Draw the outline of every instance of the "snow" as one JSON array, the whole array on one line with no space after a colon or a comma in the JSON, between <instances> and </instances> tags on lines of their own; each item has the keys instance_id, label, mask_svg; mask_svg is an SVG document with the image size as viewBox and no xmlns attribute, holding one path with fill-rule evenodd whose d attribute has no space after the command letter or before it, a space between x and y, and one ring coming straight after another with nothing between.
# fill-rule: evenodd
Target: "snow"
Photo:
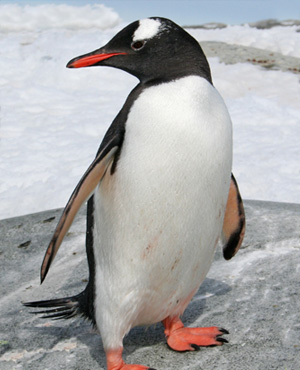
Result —
<instances>
[{"instance_id":1,"label":"snow","mask_svg":"<svg viewBox=\"0 0 300 370\"><path fill-rule=\"evenodd\" d=\"M247 25L230 25L224 29L190 29L189 32L197 39L202 40L213 41L217 40L232 44L255 47L281 53L288 56L300 57L300 35L296 33L298 26L280 26L267 29L261 29L253 28L246 24Z\"/></svg>"},{"instance_id":2,"label":"snow","mask_svg":"<svg viewBox=\"0 0 300 370\"><path fill-rule=\"evenodd\" d=\"M0 219L31 213L64 206L77 182L93 159L104 134L137 80L124 72L110 68L91 68L72 70L65 68L66 63L74 57L103 46L114 34L124 26L116 13L100 4L81 7L62 5L19 6L15 5L0 5L0 176ZM270 71L248 64L224 65L215 57L210 62L214 82L228 106L234 125L234 170L243 198L299 203L300 185L300 92L299 75L288 72ZM231 26L221 30L189 30L199 40L214 40L259 47L300 58L300 35L293 26L273 28L269 30L259 30L244 26Z\"/></svg>"},{"instance_id":3,"label":"snow","mask_svg":"<svg viewBox=\"0 0 300 370\"><path fill-rule=\"evenodd\" d=\"M0 32L15 32L30 31L35 32L48 29L69 29L74 30L79 29L90 29L95 27L103 30L115 26L121 22L120 18L117 13L101 4L87 5L79 7L71 6L64 4L59 5L45 4L34 6L27 5L23 6L14 4L8 5L0 5Z\"/></svg>"}]
</instances>

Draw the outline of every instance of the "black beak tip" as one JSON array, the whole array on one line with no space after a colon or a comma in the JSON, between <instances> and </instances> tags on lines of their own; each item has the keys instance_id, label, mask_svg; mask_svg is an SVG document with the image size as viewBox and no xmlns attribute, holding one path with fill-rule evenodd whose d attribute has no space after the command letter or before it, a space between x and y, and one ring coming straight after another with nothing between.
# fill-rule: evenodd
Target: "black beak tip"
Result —
<instances>
[{"instance_id":1,"label":"black beak tip","mask_svg":"<svg viewBox=\"0 0 300 370\"><path fill-rule=\"evenodd\" d=\"M74 60L73 58L72 60L71 60L66 64L66 68L74 68L73 64Z\"/></svg>"}]
</instances>

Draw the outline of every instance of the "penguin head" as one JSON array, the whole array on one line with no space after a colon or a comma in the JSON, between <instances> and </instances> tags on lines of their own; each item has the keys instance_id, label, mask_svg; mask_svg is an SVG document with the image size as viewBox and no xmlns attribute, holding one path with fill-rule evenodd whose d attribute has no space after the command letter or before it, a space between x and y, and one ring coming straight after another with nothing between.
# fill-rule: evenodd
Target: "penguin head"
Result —
<instances>
[{"instance_id":1,"label":"penguin head","mask_svg":"<svg viewBox=\"0 0 300 370\"><path fill-rule=\"evenodd\" d=\"M104 46L87 54L82 55L71 60L67 65L68 68L76 68L92 66L109 66L121 69L137 77L141 83L147 83L152 82L157 83L171 80L188 75L199 75L205 78L212 83L209 65L205 56L198 42L182 28L167 18L152 17L142 20L133 22L118 33Z\"/></svg>"}]
</instances>

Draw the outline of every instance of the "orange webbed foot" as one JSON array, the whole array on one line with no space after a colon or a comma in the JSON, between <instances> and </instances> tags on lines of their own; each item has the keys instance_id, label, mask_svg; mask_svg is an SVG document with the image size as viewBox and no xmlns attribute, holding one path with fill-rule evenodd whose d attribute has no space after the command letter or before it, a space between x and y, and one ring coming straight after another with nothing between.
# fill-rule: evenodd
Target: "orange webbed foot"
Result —
<instances>
[{"instance_id":1,"label":"orange webbed foot","mask_svg":"<svg viewBox=\"0 0 300 370\"><path fill-rule=\"evenodd\" d=\"M230 333L226 330L221 328L216 327L196 328L191 328L185 327L179 318L171 318L173 319L168 318L163 321L165 328L165 333L167 338L167 342L170 348L176 351L191 351L198 350L202 346L219 346L223 344L228 342L222 335Z\"/></svg>"},{"instance_id":2,"label":"orange webbed foot","mask_svg":"<svg viewBox=\"0 0 300 370\"><path fill-rule=\"evenodd\" d=\"M142 365L126 364L124 366L119 369L122 370L155 370L157 369L150 368Z\"/></svg>"},{"instance_id":3,"label":"orange webbed foot","mask_svg":"<svg viewBox=\"0 0 300 370\"><path fill-rule=\"evenodd\" d=\"M121 348L117 350L110 350L106 352L107 366L107 370L156 370L156 369L141 365L133 364L127 364L123 361L122 356L122 354L123 348Z\"/></svg>"}]
</instances>

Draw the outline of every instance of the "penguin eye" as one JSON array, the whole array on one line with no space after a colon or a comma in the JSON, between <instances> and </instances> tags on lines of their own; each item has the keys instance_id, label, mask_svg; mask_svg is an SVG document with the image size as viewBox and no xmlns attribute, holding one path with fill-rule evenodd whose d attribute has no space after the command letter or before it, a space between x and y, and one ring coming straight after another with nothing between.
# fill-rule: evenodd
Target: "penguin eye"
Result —
<instances>
[{"instance_id":1,"label":"penguin eye","mask_svg":"<svg viewBox=\"0 0 300 370\"><path fill-rule=\"evenodd\" d=\"M146 41L136 41L131 44L131 48L135 51L141 50L144 46L146 43Z\"/></svg>"}]
</instances>

